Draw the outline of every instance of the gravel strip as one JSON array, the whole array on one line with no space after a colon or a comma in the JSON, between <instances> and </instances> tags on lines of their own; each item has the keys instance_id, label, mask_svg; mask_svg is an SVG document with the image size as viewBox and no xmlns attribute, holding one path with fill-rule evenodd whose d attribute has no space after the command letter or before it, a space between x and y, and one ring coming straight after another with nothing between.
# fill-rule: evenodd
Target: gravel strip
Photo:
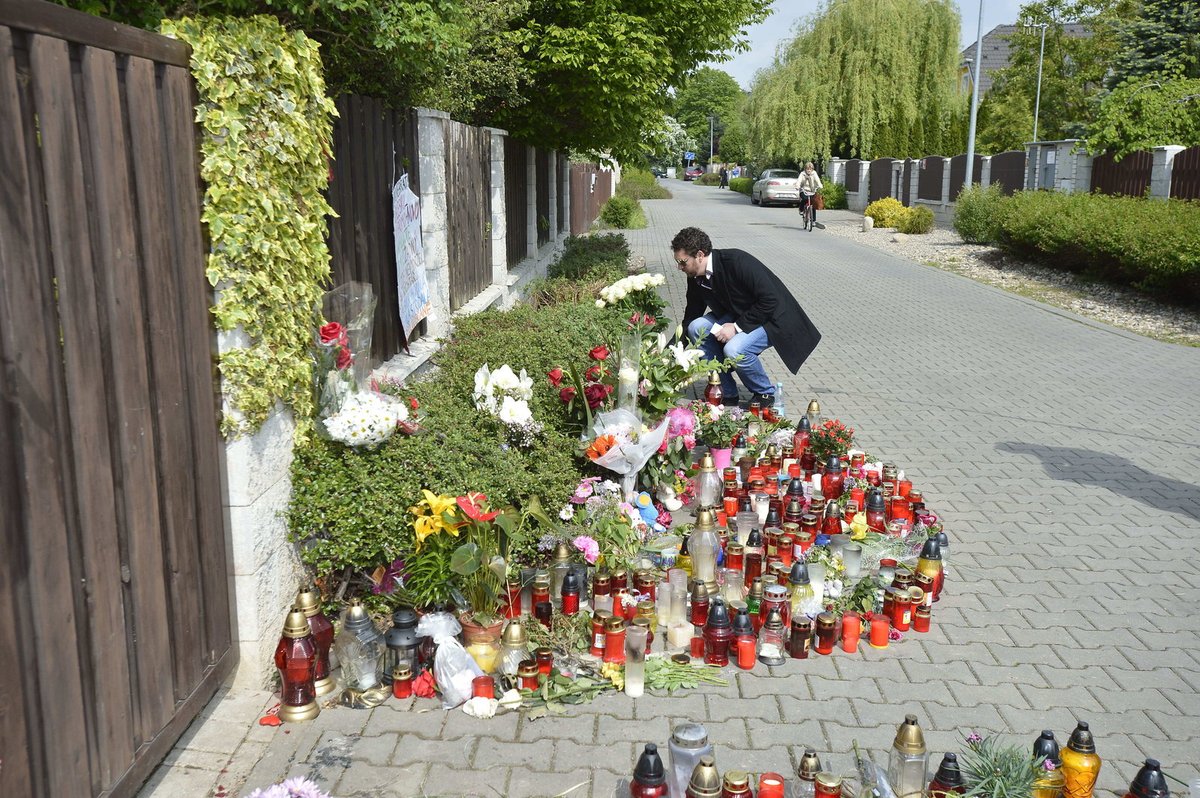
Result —
<instances>
[{"instance_id":1,"label":"gravel strip","mask_svg":"<svg viewBox=\"0 0 1200 798\"><path fill-rule=\"evenodd\" d=\"M1084 280L1075 274L1057 271L1014 258L991 246L967 244L953 230L937 227L925 235L902 235L891 229L874 229L864 233L859 222L827 220L826 231L895 255L948 271L1164 342L1200 347L1200 311L1168 305L1145 297L1129 289Z\"/></svg>"}]
</instances>

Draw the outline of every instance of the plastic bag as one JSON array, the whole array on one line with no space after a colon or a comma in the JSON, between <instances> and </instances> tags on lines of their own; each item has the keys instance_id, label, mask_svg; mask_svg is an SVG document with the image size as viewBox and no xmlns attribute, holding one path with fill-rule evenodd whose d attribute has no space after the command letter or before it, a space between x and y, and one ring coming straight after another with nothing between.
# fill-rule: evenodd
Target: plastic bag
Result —
<instances>
[{"instance_id":1,"label":"plastic bag","mask_svg":"<svg viewBox=\"0 0 1200 798\"><path fill-rule=\"evenodd\" d=\"M597 414L593 425L592 436L597 437L603 434L613 434L619 437L637 436L637 440L620 443L612 447L604 454L594 460L596 464L621 475L623 498L632 502L637 475L651 456L657 452L668 431L668 419L664 418L658 426L644 434L638 435L642 427L641 419L636 413L628 410L618 409Z\"/></svg>"},{"instance_id":2,"label":"plastic bag","mask_svg":"<svg viewBox=\"0 0 1200 798\"><path fill-rule=\"evenodd\" d=\"M436 642L442 637L456 637L461 631L462 627L458 620L449 612L435 612L424 615L419 619L416 631L417 637L430 637Z\"/></svg>"},{"instance_id":3,"label":"plastic bag","mask_svg":"<svg viewBox=\"0 0 1200 798\"><path fill-rule=\"evenodd\" d=\"M472 683L475 678L483 675L483 671L458 640L450 635L434 639L438 646L434 664L434 675L442 694L443 709L449 709L459 706L473 697Z\"/></svg>"}]
</instances>

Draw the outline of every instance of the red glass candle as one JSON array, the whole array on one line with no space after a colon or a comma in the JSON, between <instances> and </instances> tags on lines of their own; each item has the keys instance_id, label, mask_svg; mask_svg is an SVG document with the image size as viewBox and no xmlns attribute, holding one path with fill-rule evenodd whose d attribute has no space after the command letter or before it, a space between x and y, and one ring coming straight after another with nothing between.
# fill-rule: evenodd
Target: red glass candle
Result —
<instances>
[{"instance_id":1,"label":"red glass candle","mask_svg":"<svg viewBox=\"0 0 1200 798\"><path fill-rule=\"evenodd\" d=\"M535 690L539 688L539 678L540 672L536 661L530 660L522 660L518 667L518 676L520 689Z\"/></svg>"},{"instance_id":2,"label":"red glass candle","mask_svg":"<svg viewBox=\"0 0 1200 798\"><path fill-rule=\"evenodd\" d=\"M799 532L794 535L793 554L793 559L803 559L806 552L810 549L814 542L814 537L812 533L808 532Z\"/></svg>"},{"instance_id":3,"label":"red glass candle","mask_svg":"<svg viewBox=\"0 0 1200 798\"><path fill-rule=\"evenodd\" d=\"M553 607L550 601L541 601L534 604L534 612L535 618L547 628L551 628L553 613Z\"/></svg>"},{"instance_id":4,"label":"red glass candle","mask_svg":"<svg viewBox=\"0 0 1200 798\"><path fill-rule=\"evenodd\" d=\"M532 606L536 608L537 604L544 601L549 603L550 599L550 585L548 579L535 579L532 587L531 602Z\"/></svg>"},{"instance_id":5,"label":"red glass candle","mask_svg":"<svg viewBox=\"0 0 1200 798\"><path fill-rule=\"evenodd\" d=\"M605 647L603 657L604 662L623 664L625 660L625 646L626 628L624 618L614 617L607 620L606 625Z\"/></svg>"},{"instance_id":6,"label":"red glass candle","mask_svg":"<svg viewBox=\"0 0 1200 798\"><path fill-rule=\"evenodd\" d=\"M723 391L719 381L712 381L711 378L705 389L704 396L705 402L710 405L719 406L722 404L723 396Z\"/></svg>"},{"instance_id":7,"label":"red glass candle","mask_svg":"<svg viewBox=\"0 0 1200 798\"><path fill-rule=\"evenodd\" d=\"M412 685L413 675L411 666L407 665L400 665L393 670L392 679L393 696L397 699L403 699L411 697L412 693Z\"/></svg>"},{"instance_id":8,"label":"red glass candle","mask_svg":"<svg viewBox=\"0 0 1200 798\"><path fill-rule=\"evenodd\" d=\"M900 479L898 485L898 491L901 496L906 498L909 497L912 487L912 482L907 479Z\"/></svg>"},{"instance_id":9,"label":"red glass candle","mask_svg":"<svg viewBox=\"0 0 1200 798\"><path fill-rule=\"evenodd\" d=\"M929 631L931 623L931 609L926 606L919 606L913 611L912 628L914 632L924 633Z\"/></svg>"},{"instance_id":10,"label":"red glass candle","mask_svg":"<svg viewBox=\"0 0 1200 798\"><path fill-rule=\"evenodd\" d=\"M573 573L569 573L564 580L561 598L562 603L561 610L562 614L568 616L577 614L579 610L580 592L578 577Z\"/></svg>"},{"instance_id":11,"label":"red glass candle","mask_svg":"<svg viewBox=\"0 0 1200 798\"><path fill-rule=\"evenodd\" d=\"M825 516L823 520L821 530L823 534L832 536L841 533L841 526L842 520L840 514L831 514Z\"/></svg>"},{"instance_id":12,"label":"red glass candle","mask_svg":"<svg viewBox=\"0 0 1200 798\"><path fill-rule=\"evenodd\" d=\"M606 572L599 572L592 578L592 596L610 596L612 591L612 582L611 575Z\"/></svg>"},{"instance_id":13,"label":"red glass candle","mask_svg":"<svg viewBox=\"0 0 1200 798\"><path fill-rule=\"evenodd\" d=\"M762 553L749 551L744 554L745 572L745 582L750 583L762 574L763 558Z\"/></svg>"},{"instance_id":14,"label":"red glass candle","mask_svg":"<svg viewBox=\"0 0 1200 798\"><path fill-rule=\"evenodd\" d=\"M756 659L756 638L752 635L739 635L736 639L736 650L737 664L740 669L747 670L753 669Z\"/></svg>"},{"instance_id":15,"label":"red glass candle","mask_svg":"<svg viewBox=\"0 0 1200 798\"><path fill-rule=\"evenodd\" d=\"M725 567L734 570L744 570L744 558L745 550L742 544L734 542L729 542L725 549Z\"/></svg>"},{"instance_id":16,"label":"red glass candle","mask_svg":"<svg viewBox=\"0 0 1200 798\"><path fill-rule=\"evenodd\" d=\"M856 612L851 611L845 613L842 618L842 646L845 651L849 653L853 653L857 651L862 629L861 616Z\"/></svg>"},{"instance_id":17,"label":"red glass candle","mask_svg":"<svg viewBox=\"0 0 1200 798\"><path fill-rule=\"evenodd\" d=\"M735 494L734 496L727 495L723 497L723 511L727 517L736 516L738 509L738 499Z\"/></svg>"},{"instance_id":18,"label":"red glass candle","mask_svg":"<svg viewBox=\"0 0 1200 798\"><path fill-rule=\"evenodd\" d=\"M301 611L293 610L288 616L288 622L276 649L274 659L282 680L280 717L284 720L306 720L319 714L319 707L316 703L315 679L317 652L307 620Z\"/></svg>"},{"instance_id":19,"label":"red glass candle","mask_svg":"<svg viewBox=\"0 0 1200 798\"><path fill-rule=\"evenodd\" d=\"M811 643L812 631L812 620L806 616L801 615L792 619L788 644L788 650L790 658L803 659L808 658Z\"/></svg>"},{"instance_id":20,"label":"red glass candle","mask_svg":"<svg viewBox=\"0 0 1200 798\"><path fill-rule=\"evenodd\" d=\"M784 798L785 794L783 776L777 773L769 772L761 774L760 778L757 798Z\"/></svg>"},{"instance_id":21,"label":"red glass candle","mask_svg":"<svg viewBox=\"0 0 1200 798\"><path fill-rule=\"evenodd\" d=\"M794 548L795 540L794 536L790 533L784 533L779 536L778 551L781 561L785 567L790 567L795 558Z\"/></svg>"},{"instance_id":22,"label":"red glass candle","mask_svg":"<svg viewBox=\"0 0 1200 798\"><path fill-rule=\"evenodd\" d=\"M816 621L816 641L815 646L817 653L827 655L832 653L837 636L836 621L832 613L824 612L818 615Z\"/></svg>"},{"instance_id":23,"label":"red glass candle","mask_svg":"<svg viewBox=\"0 0 1200 798\"><path fill-rule=\"evenodd\" d=\"M872 647L877 648L886 648L888 645L890 626L890 619L886 615L879 613L872 616L870 623L870 633L869 642Z\"/></svg>"},{"instance_id":24,"label":"red glass candle","mask_svg":"<svg viewBox=\"0 0 1200 798\"><path fill-rule=\"evenodd\" d=\"M703 636L695 635L690 639L690 654L693 659L699 659L703 657L705 653L705 641Z\"/></svg>"},{"instance_id":25,"label":"red glass candle","mask_svg":"<svg viewBox=\"0 0 1200 798\"><path fill-rule=\"evenodd\" d=\"M495 683L493 677L485 674L474 678L472 682L472 691L473 697L491 698L495 699Z\"/></svg>"},{"instance_id":26,"label":"red glass candle","mask_svg":"<svg viewBox=\"0 0 1200 798\"><path fill-rule=\"evenodd\" d=\"M538 647L534 652L536 664L541 675L549 675L553 667L553 649L546 647Z\"/></svg>"},{"instance_id":27,"label":"red glass candle","mask_svg":"<svg viewBox=\"0 0 1200 798\"><path fill-rule=\"evenodd\" d=\"M822 494L828 502L835 500L841 496L844 490L845 474L840 469L833 472L824 474L821 479Z\"/></svg>"},{"instance_id":28,"label":"red glass candle","mask_svg":"<svg viewBox=\"0 0 1200 798\"><path fill-rule=\"evenodd\" d=\"M865 506L865 490L859 487L855 487L850 490L851 496L851 500L855 502L857 507L861 508Z\"/></svg>"},{"instance_id":29,"label":"red glass candle","mask_svg":"<svg viewBox=\"0 0 1200 798\"><path fill-rule=\"evenodd\" d=\"M870 505L866 511L866 522L869 529L881 533L885 532L886 522L886 513L878 510L870 509Z\"/></svg>"},{"instance_id":30,"label":"red glass candle","mask_svg":"<svg viewBox=\"0 0 1200 798\"><path fill-rule=\"evenodd\" d=\"M693 593L691 604L690 618L691 622L694 626L701 627L706 624L710 601L706 593L703 598L699 598Z\"/></svg>"},{"instance_id":31,"label":"red glass candle","mask_svg":"<svg viewBox=\"0 0 1200 798\"><path fill-rule=\"evenodd\" d=\"M888 519L894 521L909 521L909 503L907 498L897 493L892 496L889 503Z\"/></svg>"},{"instance_id":32,"label":"red glass candle","mask_svg":"<svg viewBox=\"0 0 1200 798\"><path fill-rule=\"evenodd\" d=\"M912 605L911 600L906 591L896 593L893 598L892 611L892 625L899 631L906 631L910 628Z\"/></svg>"},{"instance_id":33,"label":"red glass candle","mask_svg":"<svg viewBox=\"0 0 1200 798\"><path fill-rule=\"evenodd\" d=\"M730 646L733 638L732 629L728 626L707 625L704 631L704 660L706 664L723 667L729 664Z\"/></svg>"},{"instance_id":34,"label":"red glass candle","mask_svg":"<svg viewBox=\"0 0 1200 798\"><path fill-rule=\"evenodd\" d=\"M893 614L894 603L897 590L894 586L889 586L884 589L884 596L882 604L881 612L890 619Z\"/></svg>"},{"instance_id":35,"label":"red glass candle","mask_svg":"<svg viewBox=\"0 0 1200 798\"><path fill-rule=\"evenodd\" d=\"M815 798L842 798L842 778L831 773L825 772L817 774L815 785Z\"/></svg>"},{"instance_id":36,"label":"red glass candle","mask_svg":"<svg viewBox=\"0 0 1200 798\"><path fill-rule=\"evenodd\" d=\"M593 656L600 657L603 655L605 646L605 624L608 618L613 617L611 612L600 610L593 611L591 628L592 632L592 638L589 653Z\"/></svg>"}]
</instances>

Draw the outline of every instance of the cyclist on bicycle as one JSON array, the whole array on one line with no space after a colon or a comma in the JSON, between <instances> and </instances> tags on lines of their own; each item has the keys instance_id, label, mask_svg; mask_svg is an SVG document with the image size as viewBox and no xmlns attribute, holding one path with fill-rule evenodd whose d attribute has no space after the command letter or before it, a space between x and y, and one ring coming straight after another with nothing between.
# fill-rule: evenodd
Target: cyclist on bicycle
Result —
<instances>
[{"instance_id":1,"label":"cyclist on bicycle","mask_svg":"<svg viewBox=\"0 0 1200 798\"><path fill-rule=\"evenodd\" d=\"M816 211L813 196L822 189L822 183L816 171L812 162L807 162L798 180L798 185L801 201L799 210L802 217L807 221L811 219L813 226L821 226L816 224Z\"/></svg>"}]
</instances>

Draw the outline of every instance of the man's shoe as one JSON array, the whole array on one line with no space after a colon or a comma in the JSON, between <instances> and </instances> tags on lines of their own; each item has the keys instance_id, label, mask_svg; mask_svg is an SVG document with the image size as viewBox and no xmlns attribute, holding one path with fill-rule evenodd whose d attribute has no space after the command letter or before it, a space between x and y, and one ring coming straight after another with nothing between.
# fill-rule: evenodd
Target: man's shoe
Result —
<instances>
[{"instance_id":1,"label":"man's shoe","mask_svg":"<svg viewBox=\"0 0 1200 798\"><path fill-rule=\"evenodd\" d=\"M762 408L772 407L775 400L774 394L756 394L751 395L750 404L758 403L761 409Z\"/></svg>"}]
</instances>

